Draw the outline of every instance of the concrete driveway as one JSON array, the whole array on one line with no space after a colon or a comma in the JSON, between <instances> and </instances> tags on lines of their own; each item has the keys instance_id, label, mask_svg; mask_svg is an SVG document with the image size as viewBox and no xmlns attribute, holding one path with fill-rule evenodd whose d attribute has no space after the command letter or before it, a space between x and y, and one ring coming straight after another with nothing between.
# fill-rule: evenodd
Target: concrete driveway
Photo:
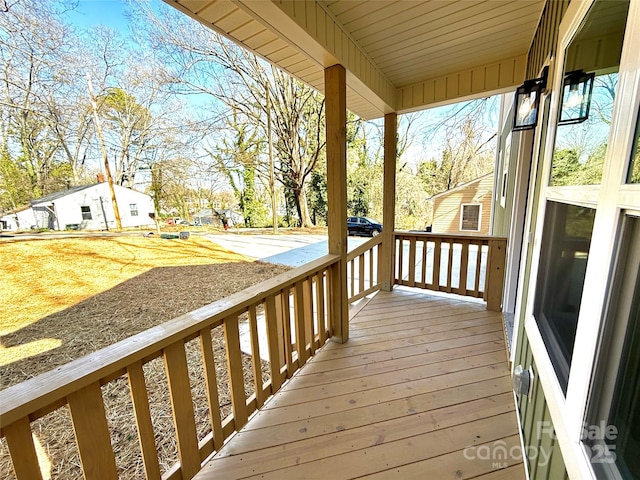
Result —
<instances>
[{"instance_id":1,"label":"concrete driveway","mask_svg":"<svg viewBox=\"0 0 640 480\"><path fill-rule=\"evenodd\" d=\"M328 241L326 235L310 235L290 234L268 235L241 235L230 233L207 235L205 237L229 250L246 256L253 259L295 267L303 265L328 253ZM369 239L364 237L348 237L348 250L352 250Z\"/></svg>"}]
</instances>

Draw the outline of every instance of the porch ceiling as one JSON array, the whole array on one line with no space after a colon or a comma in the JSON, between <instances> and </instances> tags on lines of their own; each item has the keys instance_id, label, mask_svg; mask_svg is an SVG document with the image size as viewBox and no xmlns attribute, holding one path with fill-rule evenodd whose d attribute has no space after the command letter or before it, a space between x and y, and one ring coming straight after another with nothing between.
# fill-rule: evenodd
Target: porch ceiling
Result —
<instances>
[{"instance_id":1,"label":"porch ceiling","mask_svg":"<svg viewBox=\"0 0 640 480\"><path fill-rule=\"evenodd\" d=\"M544 6L545 0L493 0L355 1L333 0L294 1L228 0L165 0L172 5L256 53L321 91L324 90L323 69L339 62L347 68L347 104L349 109L365 118L375 118L392 111L403 112L512 89L524 80L527 54Z\"/></svg>"}]
</instances>

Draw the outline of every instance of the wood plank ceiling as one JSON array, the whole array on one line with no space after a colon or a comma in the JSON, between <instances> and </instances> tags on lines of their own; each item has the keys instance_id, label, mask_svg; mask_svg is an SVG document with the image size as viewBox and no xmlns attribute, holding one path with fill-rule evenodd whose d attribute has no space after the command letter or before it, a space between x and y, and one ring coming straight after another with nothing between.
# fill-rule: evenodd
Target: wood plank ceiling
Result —
<instances>
[{"instance_id":1,"label":"wood plank ceiling","mask_svg":"<svg viewBox=\"0 0 640 480\"><path fill-rule=\"evenodd\" d=\"M323 68L338 63L344 64L348 72L348 108L364 118L375 118L391 111L401 112L512 88L523 80L524 70L523 60L528 51L544 6L545 0L382 0L372 1L318 0L298 1L274 0L164 0L323 92Z\"/></svg>"}]
</instances>

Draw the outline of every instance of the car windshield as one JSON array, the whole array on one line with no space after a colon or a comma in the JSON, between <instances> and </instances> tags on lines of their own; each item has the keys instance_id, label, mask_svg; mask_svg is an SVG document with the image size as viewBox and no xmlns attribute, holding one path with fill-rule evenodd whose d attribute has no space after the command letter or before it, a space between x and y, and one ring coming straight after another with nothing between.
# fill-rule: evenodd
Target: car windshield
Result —
<instances>
[{"instance_id":1,"label":"car windshield","mask_svg":"<svg viewBox=\"0 0 640 480\"><path fill-rule=\"evenodd\" d=\"M363 221L364 220L369 223L378 223L378 222L372 219L367 217L363 217Z\"/></svg>"}]
</instances>

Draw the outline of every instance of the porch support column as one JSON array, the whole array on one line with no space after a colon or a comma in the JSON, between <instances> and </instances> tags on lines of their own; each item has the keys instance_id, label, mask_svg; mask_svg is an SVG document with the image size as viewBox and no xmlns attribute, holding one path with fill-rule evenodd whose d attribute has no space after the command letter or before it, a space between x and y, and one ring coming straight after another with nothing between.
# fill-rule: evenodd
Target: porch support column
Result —
<instances>
[{"instance_id":1,"label":"porch support column","mask_svg":"<svg viewBox=\"0 0 640 480\"><path fill-rule=\"evenodd\" d=\"M385 114L384 121L384 173L383 196L383 220L382 241L379 262L379 280L384 291L391 291L394 285L395 267L395 240L394 236L395 216L395 200L397 141L397 113Z\"/></svg>"},{"instance_id":2,"label":"porch support column","mask_svg":"<svg viewBox=\"0 0 640 480\"><path fill-rule=\"evenodd\" d=\"M329 273L330 297L330 313L332 333L332 339L337 342L344 343L348 338L348 308L346 262L347 250L347 222L346 139L346 71L342 65L336 65L325 69L326 134L327 180L328 212L328 246L329 254L340 255L340 261L331 268Z\"/></svg>"}]
</instances>

